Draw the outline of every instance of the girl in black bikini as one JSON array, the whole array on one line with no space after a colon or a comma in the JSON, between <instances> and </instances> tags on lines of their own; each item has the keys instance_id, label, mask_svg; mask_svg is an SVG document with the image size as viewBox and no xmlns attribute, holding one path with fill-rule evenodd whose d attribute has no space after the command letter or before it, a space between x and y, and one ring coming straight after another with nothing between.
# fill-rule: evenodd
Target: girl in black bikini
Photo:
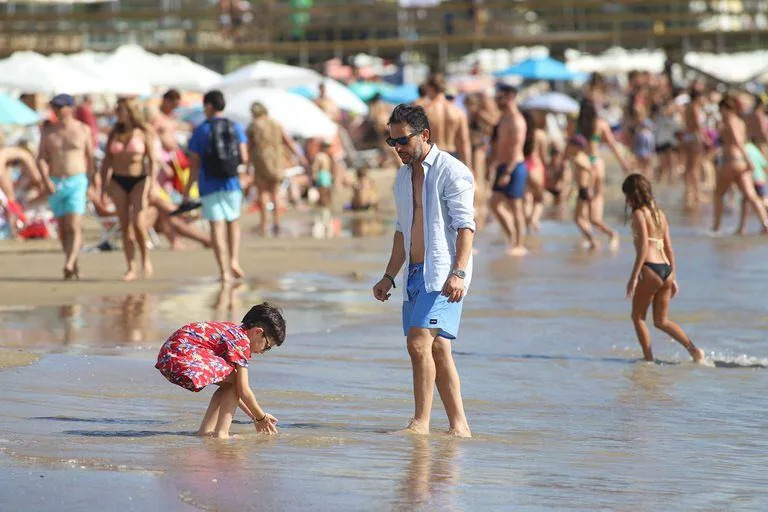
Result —
<instances>
[{"instance_id":1,"label":"girl in black bikini","mask_svg":"<svg viewBox=\"0 0 768 512\"><path fill-rule=\"evenodd\" d=\"M141 256L144 277L149 278L152 274L152 266L149 259L147 244L148 223L145 214L156 172L154 152L155 137L144 122L139 102L135 99L119 99L117 106L117 122L110 133L101 170L102 182L102 197L106 191L115 204L123 235L123 247L128 267L123 279L127 281L137 279L135 249L137 245Z\"/></svg>"},{"instance_id":2,"label":"girl in black bikini","mask_svg":"<svg viewBox=\"0 0 768 512\"><path fill-rule=\"evenodd\" d=\"M686 348L695 362L704 361L705 353L696 347L679 325L668 319L667 315L670 299L676 295L678 288L674 272L675 266L674 253L672 249L668 223L664 214L657 206L653 197L650 182L641 174L632 174L625 179L622 190L626 198L626 206L632 209L632 228L636 253L636 257L631 276L627 286L627 298L632 298L632 320L646 361L653 361L649 332L645 323L645 318L649 305L653 302L653 317L655 326L669 335Z\"/></svg>"}]
</instances>

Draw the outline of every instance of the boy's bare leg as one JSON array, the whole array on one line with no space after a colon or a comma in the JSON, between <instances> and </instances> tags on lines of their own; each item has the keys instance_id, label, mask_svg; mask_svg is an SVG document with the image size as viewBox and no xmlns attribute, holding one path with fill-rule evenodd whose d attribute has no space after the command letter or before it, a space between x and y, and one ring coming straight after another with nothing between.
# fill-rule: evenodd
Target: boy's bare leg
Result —
<instances>
[{"instance_id":1,"label":"boy's bare leg","mask_svg":"<svg viewBox=\"0 0 768 512\"><path fill-rule=\"evenodd\" d=\"M238 219L227 223L227 229L228 245L230 261L230 268L233 276L237 279L244 277L244 273L239 263L239 257L241 233Z\"/></svg>"},{"instance_id":2,"label":"boy's bare leg","mask_svg":"<svg viewBox=\"0 0 768 512\"><path fill-rule=\"evenodd\" d=\"M234 385L222 386L222 395L220 401L218 418L214 430L213 437L220 439L229 439L229 431L239 400Z\"/></svg>"},{"instance_id":3,"label":"boy's bare leg","mask_svg":"<svg viewBox=\"0 0 768 512\"><path fill-rule=\"evenodd\" d=\"M411 328L408 333L407 340L407 347L412 362L415 408L414 417L404 431L417 434L429 434L430 418L434 392L436 371L432 353L432 345L437 334L436 330L420 328Z\"/></svg>"},{"instance_id":4,"label":"boy's bare leg","mask_svg":"<svg viewBox=\"0 0 768 512\"><path fill-rule=\"evenodd\" d=\"M226 232L225 221L222 220L218 221L210 221L212 245L215 257L219 268L221 281L230 281L232 277L229 266L228 267L229 259L226 239Z\"/></svg>"},{"instance_id":5,"label":"boy's bare leg","mask_svg":"<svg viewBox=\"0 0 768 512\"><path fill-rule=\"evenodd\" d=\"M213 435L215 426L218 419L220 409L221 399L225 388L231 385L227 384L222 384L214 393L208 407L197 433L198 436L208 436Z\"/></svg>"},{"instance_id":6,"label":"boy's bare leg","mask_svg":"<svg viewBox=\"0 0 768 512\"><path fill-rule=\"evenodd\" d=\"M447 339L438 336L431 347L436 370L436 383L439 394L445 408L449 421L450 428L448 433L459 437L472 437L465 414L461 394L460 379L451 352L451 342Z\"/></svg>"}]
</instances>

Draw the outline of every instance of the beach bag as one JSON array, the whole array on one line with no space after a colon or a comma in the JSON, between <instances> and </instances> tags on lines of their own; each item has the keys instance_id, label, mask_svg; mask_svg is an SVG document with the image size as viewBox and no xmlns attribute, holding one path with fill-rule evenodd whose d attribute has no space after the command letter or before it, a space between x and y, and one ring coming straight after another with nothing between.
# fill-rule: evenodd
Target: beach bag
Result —
<instances>
[{"instance_id":1,"label":"beach bag","mask_svg":"<svg viewBox=\"0 0 768 512\"><path fill-rule=\"evenodd\" d=\"M209 121L211 127L210 136L203 157L205 173L213 178L226 179L238 176L238 168L241 162L240 147L240 142L233 123L227 119L213 119Z\"/></svg>"}]
</instances>

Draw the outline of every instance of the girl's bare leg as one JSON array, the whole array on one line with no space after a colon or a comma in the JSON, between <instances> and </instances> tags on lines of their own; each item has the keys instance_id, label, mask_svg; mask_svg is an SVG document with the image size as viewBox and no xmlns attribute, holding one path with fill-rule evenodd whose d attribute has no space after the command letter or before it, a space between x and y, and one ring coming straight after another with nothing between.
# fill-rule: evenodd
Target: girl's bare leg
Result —
<instances>
[{"instance_id":1,"label":"girl's bare leg","mask_svg":"<svg viewBox=\"0 0 768 512\"><path fill-rule=\"evenodd\" d=\"M750 172L742 171L736 180L737 185L741 191L743 199L742 204L746 201L750 203L761 222L763 234L764 233L768 232L768 214L762 199L758 195L754 188L754 184Z\"/></svg>"},{"instance_id":2,"label":"girl's bare leg","mask_svg":"<svg viewBox=\"0 0 768 512\"><path fill-rule=\"evenodd\" d=\"M740 235L744 235L746 230L747 212L747 199L744 197L742 197L740 204L739 224L734 234Z\"/></svg>"},{"instance_id":3,"label":"girl's bare leg","mask_svg":"<svg viewBox=\"0 0 768 512\"><path fill-rule=\"evenodd\" d=\"M712 230L715 232L719 231L723 213L724 203L723 205L724 196L730 186L731 181L728 177L730 171L727 167L723 167L718 174L713 197L713 219Z\"/></svg>"},{"instance_id":4,"label":"girl's bare leg","mask_svg":"<svg viewBox=\"0 0 768 512\"><path fill-rule=\"evenodd\" d=\"M641 276L632 299L632 311L631 316L638 340L643 352L644 361L652 361L654 360L651 348L650 335L645 322L647 311L660 285L661 279L646 268L641 269Z\"/></svg>"},{"instance_id":5,"label":"girl's bare leg","mask_svg":"<svg viewBox=\"0 0 768 512\"><path fill-rule=\"evenodd\" d=\"M574 221L581 232L589 243L591 249L596 249L598 245L591 231L591 225L588 219L588 214L589 202L579 199L576 206L574 214Z\"/></svg>"},{"instance_id":6,"label":"girl's bare leg","mask_svg":"<svg viewBox=\"0 0 768 512\"><path fill-rule=\"evenodd\" d=\"M113 181L108 184L108 193L114 204L118 216L123 237L123 250L127 266L127 270L122 279L129 282L137 278L135 255L135 237L130 215L130 198L121 187Z\"/></svg>"},{"instance_id":7,"label":"girl's bare leg","mask_svg":"<svg viewBox=\"0 0 768 512\"><path fill-rule=\"evenodd\" d=\"M503 230L509 244L511 245L514 235L514 223L509 212L506 208L506 197L501 192L493 192L491 199L491 210L498 220Z\"/></svg>"},{"instance_id":8,"label":"girl's bare leg","mask_svg":"<svg viewBox=\"0 0 768 512\"><path fill-rule=\"evenodd\" d=\"M705 355L703 351L695 346L680 326L674 322L668 319L667 314L672 290L670 277L664 284L655 295L653 302L653 309L654 323L655 327L661 330L670 336L683 346L689 353L692 357L694 361L700 361L704 359Z\"/></svg>"}]
</instances>

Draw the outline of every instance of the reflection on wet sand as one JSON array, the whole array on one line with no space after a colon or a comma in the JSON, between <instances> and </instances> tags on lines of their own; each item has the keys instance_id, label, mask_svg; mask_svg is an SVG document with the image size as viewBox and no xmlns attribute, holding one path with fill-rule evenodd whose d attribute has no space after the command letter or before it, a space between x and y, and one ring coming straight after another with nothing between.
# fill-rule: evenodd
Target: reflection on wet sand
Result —
<instances>
[{"instance_id":1,"label":"reflection on wet sand","mask_svg":"<svg viewBox=\"0 0 768 512\"><path fill-rule=\"evenodd\" d=\"M398 489L398 509L411 510L415 506L438 510L458 510L455 498L460 480L460 471L458 458L460 441L456 439L447 437L440 439L433 445L432 438L425 436L409 436L411 444L408 455L408 462Z\"/></svg>"}]
</instances>

